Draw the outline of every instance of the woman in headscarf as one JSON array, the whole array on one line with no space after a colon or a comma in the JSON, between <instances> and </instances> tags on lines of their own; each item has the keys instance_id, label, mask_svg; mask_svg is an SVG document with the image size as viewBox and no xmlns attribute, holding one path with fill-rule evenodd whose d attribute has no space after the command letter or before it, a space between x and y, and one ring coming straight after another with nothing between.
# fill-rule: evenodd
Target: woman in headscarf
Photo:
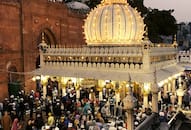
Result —
<instances>
[{"instance_id":1,"label":"woman in headscarf","mask_svg":"<svg viewBox=\"0 0 191 130\"><path fill-rule=\"evenodd\" d=\"M21 129L21 125L19 123L18 118L15 118L12 124L12 126L11 130L17 130Z\"/></svg>"},{"instance_id":2,"label":"woman in headscarf","mask_svg":"<svg viewBox=\"0 0 191 130\"><path fill-rule=\"evenodd\" d=\"M55 122L54 117L52 114L52 113L47 114L49 115L47 124L49 125L47 126L53 127Z\"/></svg>"},{"instance_id":3,"label":"woman in headscarf","mask_svg":"<svg viewBox=\"0 0 191 130\"><path fill-rule=\"evenodd\" d=\"M27 122L27 124L25 130L32 130L32 122L30 118Z\"/></svg>"},{"instance_id":4,"label":"woman in headscarf","mask_svg":"<svg viewBox=\"0 0 191 130\"><path fill-rule=\"evenodd\" d=\"M6 110L4 113L4 116L3 116L1 121L3 129L4 130L10 130L11 129L12 121L10 116Z\"/></svg>"}]
</instances>

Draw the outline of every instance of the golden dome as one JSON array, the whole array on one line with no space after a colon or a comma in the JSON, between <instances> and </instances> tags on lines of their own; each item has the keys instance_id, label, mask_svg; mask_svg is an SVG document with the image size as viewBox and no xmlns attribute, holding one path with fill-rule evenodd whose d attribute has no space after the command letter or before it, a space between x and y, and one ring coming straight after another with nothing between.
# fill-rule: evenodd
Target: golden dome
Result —
<instances>
[{"instance_id":1,"label":"golden dome","mask_svg":"<svg viewBox=\"0 0 191 130\"><path fill-rule=\"evenodd\" d=\"M102 2L100 3L105 4L109 4L118 3L122 3L126 4L127 2L127 0L102 0Z\"/></svg>"},{"instance_id":2,"label":"golden dome","mask_svg":"<svg viewBox=\"0 0 191 130\"><path fill-rule=\"evenodd\" d=\"M130 6L126 1L127 0L102 0L101 4L100 4L89 13L86 20L85 19L84 32L87 44L90 45L124 45L141 44L144 32L144 24L143 19L138 11Z\"/></svg>"}]
</instances>

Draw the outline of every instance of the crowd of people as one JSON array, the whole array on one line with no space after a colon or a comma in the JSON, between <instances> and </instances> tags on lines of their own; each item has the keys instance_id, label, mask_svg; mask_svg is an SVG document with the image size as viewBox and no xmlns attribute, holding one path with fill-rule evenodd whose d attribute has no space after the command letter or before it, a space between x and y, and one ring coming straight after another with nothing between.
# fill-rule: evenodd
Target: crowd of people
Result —
<instances>
[{"instance_id":1,"label":"crowd of people","mask_svg":"<svg viewBox=\"0 0 191 130\"><path fill-rule=\"evenodd\" d=\"M42 91L38 85L36 91L31 90L31 92L26 94L24 90L19 91L17 95L12 95L8 98L5 98L3 102L0 105L0 111L1 127L4 130L17 130L21 129L32 130L53 130L51 129L60 130L118 130L127 128L126 120L127 118L126 113L123 108L123 101L116 102L115 94L112 90L110 94L103 94L104 99L100 101L96 98L90 98L89 94L91 90L86 89L81 89L79 99L76 95L75 87L73 83L68 84L66 87L66 91L64 95L58 91L58 85L59 83L55 80L48 79L47 88L47 93L46 98L43 98ZM162 99L158 104L160 112L159 113L159 118L160 122L165 122L169 121L174 114L175 110L172 105L171 94L168 94L168 98L162 95ZM141 123L150 115L152 114L151 107L149 108L143 109L142 102L138 102L138 106L134 108L134 116L135 120L134 124L136 128ZM190 107L190 88L189 86L183 98L183 107ZM175 108L177 107L175 101Z\"/></svg>"}]
</instances>

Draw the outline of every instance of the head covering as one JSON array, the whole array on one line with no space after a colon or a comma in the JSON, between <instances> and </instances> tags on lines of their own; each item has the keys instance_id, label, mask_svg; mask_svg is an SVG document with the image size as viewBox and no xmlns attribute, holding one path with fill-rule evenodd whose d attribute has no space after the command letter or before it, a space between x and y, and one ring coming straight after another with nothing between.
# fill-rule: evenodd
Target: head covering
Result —
<instances>
[{"instance_id":1,"label":"head covering","mask_svg":"<svg viewBox=\"0 0 191 130\"><path fill-rule=\"evenodd\" d=\"M51 116L53 114L50 112L49 111L48 116Z\"/></svg>"},{"instance_id":2,"label":"head covering","mask_svg":"<svg viewBox=\"0 0 191 130\"><path fill-rule=\"evenodd\" d=\"M74 125L72 123L68 123L68 127L70 128Z\"/></svg>"},{"instance_id":3,"label":"head covering","mask_svg":"<svg viewBox=\"0 0 191 130\"><path fill-rule=\"evenodd\" d=\"M12 129L10 130L17 130L18 128L18 118L15 118L12 125Z\"/></svg>"},{"instance_id":4,"label":"head covering","mask_svg":"<svg viewBox=\"0 0 191 130\"><path fill-rule=\"evenodd\" d=\"M37 117L41 117L41 115L39 114L37 114Z\"/></svg>"},{"instance_id":5,"label":"head covering","mask_svg":"<svg viewBox=\"0 0 191 130\"><path fill-rule=\"evenodd\" d=\"M57 127L53 130L59 130L59 128Z\"/></svg>"},{"instance_id":6,"label":"head covering","mask_svg":"<svg viewBox=\"0 0 191 130\"><path fill-rule=\"evenodd\" d=\"M161 116L165 116L164 112L160 111L162 112L159 112L160 117Z\"/></svg>"},{"instance_id":7,"label":"head covering","mask_svg":"<svg viewBox=\"0 0 191 130\"><path fill-rule=\"evenodd\" d=\"M51 129L50 128L50 126L46 125L45 128L47 130Z\"/></svg>"},{"instance_id":8,"label":"head covering","mask_svg":"<svg viewBox=\"0 0 191 130\"><path fill-rule=\"evenodd\" d=\"M115 126L115 122L111 122L110 126Z\"/></svg>"}]
</instances>

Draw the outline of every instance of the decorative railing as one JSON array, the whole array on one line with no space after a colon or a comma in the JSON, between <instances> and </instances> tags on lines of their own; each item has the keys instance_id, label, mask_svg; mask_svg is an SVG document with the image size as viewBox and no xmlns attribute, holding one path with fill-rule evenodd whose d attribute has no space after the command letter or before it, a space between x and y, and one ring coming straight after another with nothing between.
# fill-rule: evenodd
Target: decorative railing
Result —
<instances>
[{"instance_id":1,"label":"decorative railing","mask_svg":"<svg viewBox=\"0 0 191 130\"><path fill-rule=\"evenodd\" d=\"M142 65L142 48L140 47L85 47L81 48L48 48L46 52L43 55L44 66L55 66L61 67L59 66L67 67L90 68L111 69L124 69L135 70L135 69L139 70L143 68Z\"/></svg>"},{"instance_id":2,"label":"decorative railing","mask_svg":"<svg viewBox=\"0 0 191 130\"><path fill-rule=\"evenodd\" d=\"M144 56L143 47L141 46L84 46L86 47L78 48L47 48L46 50L43 54L43 61L45 66L55 66L74 67L91 68L114 69L122 69L128 70L126 69L133 70L142 70L144 65L143 64L143 54ZM156 53L157 51L159 55L162 53L167 55L168 56L166 60L162 60L157 62L155 62L151 60L151 69L155 67L159 68L163 68L165 66L176 64L175 56L173 56L176 51L173 47L166 47L161 49L161 47L152 47L149 55L152 56L152 54L158 54Z\"/></svg>"},{"instance_id":3,"label":"decorative railing","mask_svg":"<svg viewBox=\"0 0 191 130\"><path fill-rule=\"evenodd\" d=\"M177 55L177 62L182 63L191 63L191 51L179 51L179 53Z\"/></svg>"},{"instance_id":4,"label":"decorative railing","mask_svg":"<svg viewBox=\"0 0 191 130\"><path fill-rule=\"evenodd\" d=\"M171 47L152 47L151 50L151 56L160 55L164 55L177 54L177 50L175 48Z\"/></svg>"},{"instance_id":5,"label":"decorative railing","mask_svg":"<svg viewBox=\"0 0 191 130\"><path fill-rule=\"evenodd\" d=\"M140 47L85 47L81 48L48 48L46 54L51 54L68 55L96 55L107 56L111 55L112 57L112 55L127 56L142 56L142 48Z\"/></svg>"},{"instance_id":6,"label":"decorative railing","mask_svg":"<svg viewBox=\"0 0 191 130\"><path fill-rule=\"evenodd\" d=\"M165 61L153 63L151 66L152 68L156 68L155 67L159 69L165 67L166 67L177 64L176 60L175 59L171 60Z\"/></svg>"},{"instance_id":7,"label":"decorative railing","mask_svg":"<svg viewBox=\"0 0 191 130\"><path fill-rule=\"evenodd\" d=\"M57 62L51 61L53 62L45 62L44 67L52 67L57 68L66 67L73 68L71 67L76 68L84 68L89 69L87 68L93 69L91 68L96 69L110 69L125 70L134 71L134 70L138 71L142 70L143 67L142 64L132 64L134 63L129 64L125 63L127 64L120 63L122 64L116 63L110 63L112 64L106 63L94 63L78 62Z\"/></svg>"}]
</instances>

